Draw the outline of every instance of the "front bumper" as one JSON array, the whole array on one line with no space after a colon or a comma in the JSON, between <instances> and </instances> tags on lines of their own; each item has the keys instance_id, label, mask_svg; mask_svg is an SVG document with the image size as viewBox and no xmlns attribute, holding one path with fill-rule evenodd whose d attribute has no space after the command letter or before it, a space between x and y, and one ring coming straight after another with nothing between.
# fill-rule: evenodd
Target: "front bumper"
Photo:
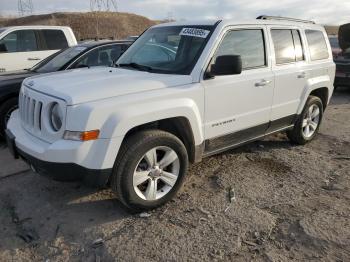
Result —
<instances>
[{"instance_id":1,"label":"front bumper","mask_svg":"<svg viewBox=\"0 0 350 262\"><path fill-rule=\"evenodd\" d=\"M83 167L76 164L70 163L58 163L42 161L27 154L17 148L17 152L19 156L31 166L32 170L39 174L50 178L54 180L67 182L74 181L81 181L85 184L94 187L103 187L107 185L110 176L112 172L112 169L97 170L89 169Z\"/></svg>"},{"instance_id":2,"label":"front bumper","mask_svg":"<svg viewBox=\"0 0 350 262\"><path fill-rule=\"evenodd\" d=\"M40 174L62 181L67 181L82 180L86 182L90 185L102 186L106 184L111 173L122 140L121 138L109 139L100 139L92 141L82 142L77 141L59 140L53 143L48 143L30 134L22 127L19 116L18 111L15 111L11 116L7 128L7 141L15 157L20 156L25 160Z\"/></svg>"}]
</instances>

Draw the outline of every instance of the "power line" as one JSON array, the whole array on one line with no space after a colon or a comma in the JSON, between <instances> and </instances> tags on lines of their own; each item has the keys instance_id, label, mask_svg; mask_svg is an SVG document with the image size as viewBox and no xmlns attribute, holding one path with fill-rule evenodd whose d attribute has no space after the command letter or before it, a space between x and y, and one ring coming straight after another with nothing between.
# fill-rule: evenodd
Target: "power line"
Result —
<instances>
[{"instance_id":1,"label":"power line","mask_svg":"<svg viewBox=\"0 0 350 262\"><path fill-rule=\"evenodd\" d=\"M90 0L90 8L92 12L99 11L109 11L118 12L117 0Z\"/></svg>"},{"instance_id":2,"label":"power line","mask_svg":"<svg viewBox=\"0 0 350 262\"><path fill-rule=\"evenodd\" d=\"M32 15L34 10L34 8L32 0L18 0L18 10L19 16L23 16Z\"/></svg>"}]
</instances>

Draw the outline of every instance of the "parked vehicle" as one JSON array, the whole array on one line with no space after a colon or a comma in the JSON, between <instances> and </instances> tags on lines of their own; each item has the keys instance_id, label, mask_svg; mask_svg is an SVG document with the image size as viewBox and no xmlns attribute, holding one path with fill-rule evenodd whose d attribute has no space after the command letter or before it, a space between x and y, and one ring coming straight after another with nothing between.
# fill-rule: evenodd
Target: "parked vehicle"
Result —
<instances>
[{"instance_id":1,"label":"parked vehicle","mask_svg":"<svg viewBox=\"0 0 350 262\"><path fill-rule=\"evenodd\" d=\"M330 38L329 39L332 50L333 58L336 59L342 52L341 47L340 49L338 37L337 35L332 35L328 37Z\"/></svg>"},{"instance_id":2,"label":"parked vehicle","mask_svg":"<svg viewBox=\"0 0 350 262\"><path fill-rule=\"evenodd\" d=\"M118 60L118 69L100 68L59 73L26 79L21 88L19 110L13 112L8 124L7 138L9 149L15 157L21 156L39 173L61 180L83 179L95 185L110 185L124 205L134 211L155 208L170 200L176 193L184 181L189 162L197 162L207 157L276 132L286 131L290 140L294 143L304 145L315 137L332 94L335 68L327 35L323 27L310 22L277 17L264 17L257 20L240 22L232 20L170 23L157 25L146 31ZM174 57L161 51L165 48L177 53Z\"/></svg>"},{"instance_id":3,"label":"parked vehicle","mask_svg":"<svg viewBox=\"0 0 350 262\"><path fill-rule=\"evenodd\" d=\"M30 68L47 57L60 50L77 44L77 42L73 32L70 27L52 26L16 26L10 27L0 28L0 72L5 72Z\"/></svg>"},{"instance_id":4,"label":"parked vehicle","mask_svg":"<svg viewBox=\"0 0 350 262\"><path fill-rule=\"evenodd\" d=\"M350 24L345 24L340 27L338 36L339 40L339 46L341 51L338 55L334 57L334 60L336 64L336 71L335 84L334 82L335 87L342 86L350 87Z\"/></svg>"},{"instance_id":5,"label":"parked vehicle","mask_svg":"<svg viewBox=\"0 0 350 262\"><path fill-rule=\"evenodd\" d=\"M25 78L46 73L78 68L98 66L111 66L129 46L133 43L129 41L92 41L94 42L83 43L79 45L65 49L52 55L32 68L30 69L19 71L14 71L10 73L6 73L0 74L0 135L3 137L7 122L12 112L18 108L18 96L21 85Z\"/></svg>"}]
</instances>

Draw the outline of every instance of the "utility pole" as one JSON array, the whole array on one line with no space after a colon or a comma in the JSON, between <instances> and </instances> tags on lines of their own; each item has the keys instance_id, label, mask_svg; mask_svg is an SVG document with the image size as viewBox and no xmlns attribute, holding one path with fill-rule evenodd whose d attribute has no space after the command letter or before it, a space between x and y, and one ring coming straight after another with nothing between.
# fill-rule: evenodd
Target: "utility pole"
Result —
<instances>
[{"instance_id":1,"label":"utility pole","mask_svg":"<svg viewBox=\"0 0 350 262\"><path fill-rule=\"evenodd\" d=\"M90 0L90 8L92 12L100 11L117 12L118 12L117 0Z\"/></svg>"},{"instance_id":2,"label":"utility pole","mask_svg":"<svg viewBox=\"0 0 350 262\"><path fill-rule=\"evenodd\" d=\"M166 18L167 22L170 22L175 21L174 16L172 12L168 12L167 15L167 20Z\"/></svg>"},{"instance_id":3,"label":"utility pole","mask_svg":"<svg viewBox=\"0 0 350 262\"><path fill-rule=\"evenodd\" d=\"M32 0L18 0L18 12L19 16L23 16L32 15L34 10L34 8Z\"/></svg>"}]
</instances>

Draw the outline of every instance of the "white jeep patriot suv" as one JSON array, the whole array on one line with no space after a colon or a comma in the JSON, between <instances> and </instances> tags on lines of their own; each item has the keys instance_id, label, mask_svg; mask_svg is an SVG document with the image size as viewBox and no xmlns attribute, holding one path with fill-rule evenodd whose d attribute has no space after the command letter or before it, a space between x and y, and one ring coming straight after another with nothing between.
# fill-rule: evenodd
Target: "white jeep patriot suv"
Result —
<instances>
[{"instance_id":1,"label":"white jeep patriot suv","mask_svg":"<svg viewBox=\"0 0 350 262\"><path fill-rule=\"evenodd\" d=\"M184 180L189 162L197 162L206 157L257 139L275 132L286 131L291 141L303 145L314 138L321 123L323 115L332 94L335 71L331 49L324 28L311 22L284 18L263 16L256 20L246 22L222 21L181 22L157 25L146 31L121 57L114 68L82 69L29 78L23 82L19 98L19 110L13 112L8 124L7 141L10 150L16 157L20 156L28 162L36 172L61 180L82 179L95 185L110 185L124 205L132 210L143 210L157 207L174 197Z\"/></svg>"}]
</instances>

